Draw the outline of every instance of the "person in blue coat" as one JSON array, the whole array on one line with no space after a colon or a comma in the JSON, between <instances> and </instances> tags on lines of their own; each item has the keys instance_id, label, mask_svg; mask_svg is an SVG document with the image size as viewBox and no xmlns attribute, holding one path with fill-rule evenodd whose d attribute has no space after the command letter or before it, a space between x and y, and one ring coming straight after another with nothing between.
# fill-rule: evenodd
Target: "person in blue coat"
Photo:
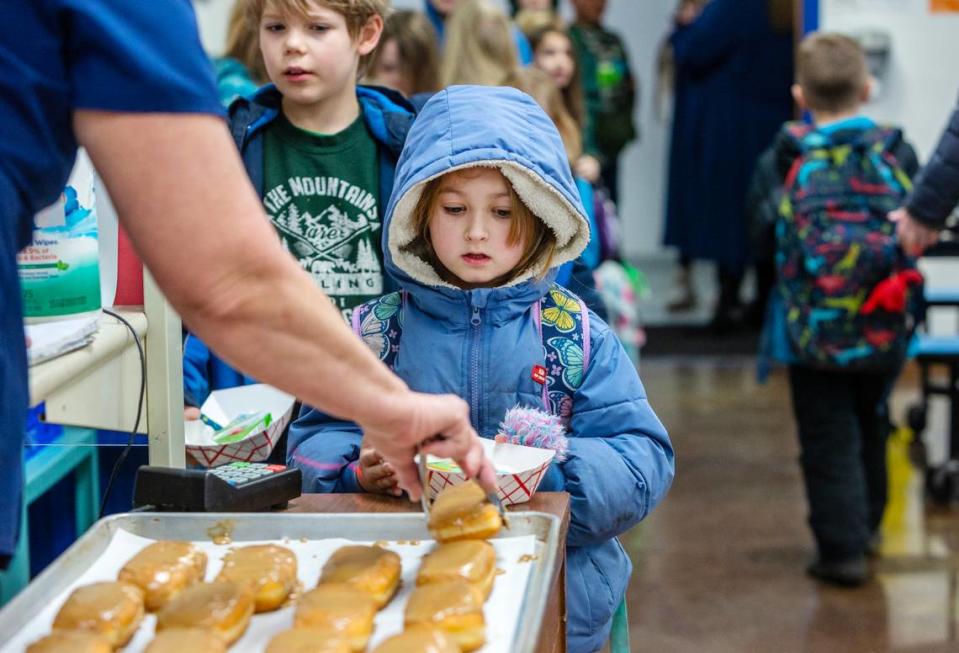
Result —
<instances>
[{"instance_id":1,"label":"person in blue coat","mask_svg":"<svg viewBox=\"0 0 959 653\"><path fill-rule=\"evenodd\" d=\"M668 181L665 244L678 247L682 261L709 260L717 263L720 296L713 323L718 327L728 326L740 312L740 285L750 257L747 232L746 205L747 190L758 156L770 145L781 124L792 117L793 104L791 96L793 43L788 0L711 0L694 20L678 23L670 38L675 68L675 99Z\"/></svg>"},{"instance_id":2,"label":"person in blue coat","mask_svg":"<svg viewBox=\"0 0 959 653\"><path fill-rule=\"evenodd\" d=\"M424 12L435 28L441 50L445 40L445 30L446 20L455 8L458 0L424 0ZM533 53L529 41L523 32L515 24L511 24L511 31L520 64L524 66L530 65L533 61Z\"/></svg>"},{"instance_id":3,"label":"person in blue coat","mask_svg":"<svg viewBox=\"0 0 959 653\"><path fill-rule=\"evenodd\" d=\"M395 167L408 130L414 118L414 110L411 104L397 92L385 88L372 86L357 86L356 90L362 116L377 145L378 161L379 197L388 198L392 190ZM250 99L241 97L235 100L229 111L230 129L242 157L247 173L261 198L264 193L264 129L281 115L279 109L282 97L273 84L264 87ZM251 384L258 381L237 370L224 361L195 335L189 334L184 344L184 400L187 405L200 407L213 390ZM394 286L390 279L384 275L384 288L391 291Z\"/></svg>"},{"instance_id":4,"label":"person in blue coat","mask_svg":"<svg viewBox=\"0 0 959 653\"><path fill-rule=\"evenodd\" d=\"M511 88L455 86L436 94L425 106L410 131L400 161L383 231L385 266L402 288L401 338L377 328L386 312L357 310L364 340L414 389L458 394L469 402L472 425L483 438L495 438L508 408L542 406L548 392L536 380L536 369L563 363L562 382L572 400L558 413L566 426L565 455L551 465L539 489L571 494L571 520L567 544L568 651L582 653L600 650L608 637L614 610L624 597L631 573L631 562L616 538L647 516L666 494L674 476L674 453L665 428L653 412L637 372L608 325L553 283L558 267L580 255L589 237L586 216L559 134L550 119L530 96ZM396 492L388 470L364 444L358 427L305 406L289 434L288 463L303 470L304 492ZM546 352L540 328L566 322L570 333L559 351ZM545 296L559 299L551 313L538 311Z\"/></svg>"}]
</instances>

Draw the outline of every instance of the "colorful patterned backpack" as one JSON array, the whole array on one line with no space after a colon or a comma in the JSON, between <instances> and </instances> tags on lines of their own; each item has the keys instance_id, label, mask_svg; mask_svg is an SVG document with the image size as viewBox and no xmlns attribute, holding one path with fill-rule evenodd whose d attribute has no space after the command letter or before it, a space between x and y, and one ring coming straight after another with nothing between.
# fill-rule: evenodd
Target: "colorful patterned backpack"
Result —
<instances>
[{"instance_id":1,"label":"colorful patterned backpack","mask_svg":"<svg viewBox=\"0 0 959 653\"><path fill-rule=\"evenodd\" d=\"M531 372L534 380L543 385L542 398L544 409L567 423L572 413L573 396L581 385L590 360L590 339L589 320L585 303L564 287L553 284L541 300L533 308L533 317L543 343L543 364L535 366ZM403 325L403 312L409 298L406 290L387 294L357 307L352 314L352 328L383 362L392 369L399 351Z\"/></svg>"},{"instance_id":2,"label":"colorful patterned backpack","mask_svg":"<svg viewBox=\"0 0 959 653\"><path fill-rule=\"evenodd\" d=\"M817 367L851 369L888 369L902 362L914 327L914 310L922 295L922 278L911 259L897 246L894 225L886 215L900 206L912 184L890 151L902 139L899 130L881 127L860 131L847 130L828 135L807 125L795 124L786 127L801 151L786 179L776 228L778 288L785 302L787 331L795 353L800 361Z\"/></svg>"}]
</instances>

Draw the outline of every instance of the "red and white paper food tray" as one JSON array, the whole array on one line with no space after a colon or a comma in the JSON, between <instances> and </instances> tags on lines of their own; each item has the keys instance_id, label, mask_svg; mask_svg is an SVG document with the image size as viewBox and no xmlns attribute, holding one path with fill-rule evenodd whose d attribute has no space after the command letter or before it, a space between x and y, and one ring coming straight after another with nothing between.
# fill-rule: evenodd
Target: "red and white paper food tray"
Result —
<instances>
[{"instance_id":1,"label":"red and white paper food tray","mask_svg":"<svg viewBox=\"0 0 959 653\"><path fill-rule=\"evenodd\" d=\"M509 505L520 504L529 501L535 492L555 455L553 450L528 447L520 445L496 442L483 438L481 442L487 454L492 460L497 473L498 496L503 503ZM452 460L429 456L427 460L429 497L433 500L441 490L448 486L463 483L467 477Z\"/></svg>"},{"instance_id":2,"label":"red and white paper food tray","mask_svg":"<svg viewBox=\"0 0 959 653\"><path fill-rule=\"evenodd\" d=\"M273 420L268 427L251 434L242 440L226 444L218 444L213 441L214 430L199 420L185 422L185 439L187 452L202 466L213 467L237 461L246 462L260 462L266 460L291 418L295 398L265 384L255 384L212 392L201 408L203 413L220 424L226 424L240 414L263 410L271 414Z\"/></svg>"}]
</instances>

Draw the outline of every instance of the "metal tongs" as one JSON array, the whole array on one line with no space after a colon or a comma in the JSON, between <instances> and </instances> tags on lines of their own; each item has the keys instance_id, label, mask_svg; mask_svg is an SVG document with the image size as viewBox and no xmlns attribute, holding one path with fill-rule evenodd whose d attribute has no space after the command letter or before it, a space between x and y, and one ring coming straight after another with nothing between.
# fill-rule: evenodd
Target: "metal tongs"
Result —
<instances>
[{"instance_id":1,"label":"metal tongs","mask_svg":"<svg viewBox=\"0 0 959 653\"><path fill-rule=\"evenodd\" d=\"M427 455L422 449L422 444L418 449L418 470L421 486L421 503L426 520L429 522L430 514L430 507L427 460ZM496 491L486 494L487 499L497 510L501 518L505 528L509 528L509 524L504 505L498 496Z\"/></svg>"}]
</instances>

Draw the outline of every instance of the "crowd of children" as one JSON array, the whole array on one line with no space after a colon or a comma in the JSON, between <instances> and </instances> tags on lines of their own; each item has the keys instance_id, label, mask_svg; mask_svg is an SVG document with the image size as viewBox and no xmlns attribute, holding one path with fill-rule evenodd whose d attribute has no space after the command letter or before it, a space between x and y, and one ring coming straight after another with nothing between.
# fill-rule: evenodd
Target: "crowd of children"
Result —
<instances>
[{"instance_id":1,"label":"crowd of children","mask_svg":"<svg viewBox=\"0 0 959 653\"><path fill-rule=\"evenodd\" d=\"M625 594L631 565L616 537L645 517L667 492L675 469L670 441L648 402L637 372L635 310L602 299L596 291L630 285L630 270L619 261L614 212L617 155L637 133L632 122L633 84L622 42L599 25L604 2L576 0L577 22L567 28L550 2L515 2L515 22L485 0L429 1L425 12L389 12L385 0L241 0L234 18L259 47L251 54L271 82L252 93L239 91L229 106L230 130L279 239L380 358L413 389L458 395L469 401L473 425L481 436L493 439L508 408L536 406L560 418L566 430L563 457L551 465L540 489L567 491L572 499L567 590L569 651L597 651L608 636L613 613ZM920 282L912 261L898 250L887 214L901 203L918 163L899 130L878 126L858 113L869 88L864 56L853 40L823 34L804 40L799 52L794 100L812 114L812 124L788 123L759 164L751 196L758 239L777 269L761 359L788 364L817 556L808 572L827 581L856 585L864 580L885 501L886 396L903 362L912 324L908 311ZM304 491L400 493L394 471L363 439L360 429L305 405L288 433L287 461L304 472ZM186 341L184 371L187 404L198 406L212 389L253 382L230 368L191 334ZM602 319L611 307L616 331ZM612 259L616 273L600 267Z\"/></svg>"}]
</instances>

